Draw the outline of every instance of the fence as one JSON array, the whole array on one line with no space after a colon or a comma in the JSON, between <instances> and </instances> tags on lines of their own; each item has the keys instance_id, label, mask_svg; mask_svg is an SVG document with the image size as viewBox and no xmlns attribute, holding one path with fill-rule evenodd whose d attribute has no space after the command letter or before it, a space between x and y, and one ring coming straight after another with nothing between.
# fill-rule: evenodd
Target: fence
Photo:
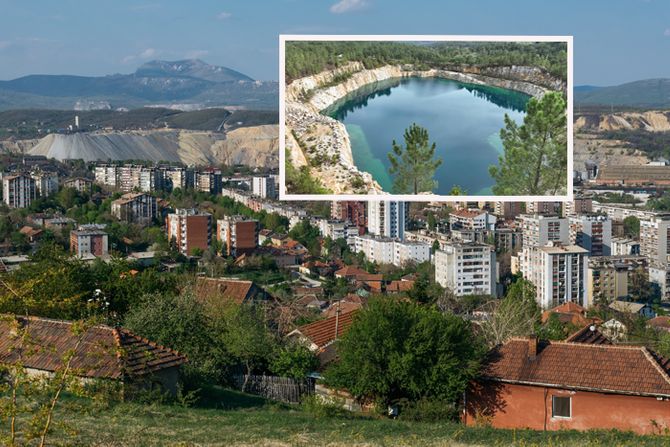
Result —
<instances>
[{"instance_id":1,"label":"fence","mask_svg":"<svg viewBox=\"0 0 670 447\"><path fill-rule=\"evenodd\" d=\"M307 378L303 380L297 380L292 378L275 376L257 375L245 376L247 375L238 375L233 377L233 383L236 388L241 390L244 384L245 378L248 377L248 381L246 387L245 392L261 396L268 399L288 403L299 403L304 395L313 395L315 391L315 380L311 378Z\"/></svg>"}]
</instances>

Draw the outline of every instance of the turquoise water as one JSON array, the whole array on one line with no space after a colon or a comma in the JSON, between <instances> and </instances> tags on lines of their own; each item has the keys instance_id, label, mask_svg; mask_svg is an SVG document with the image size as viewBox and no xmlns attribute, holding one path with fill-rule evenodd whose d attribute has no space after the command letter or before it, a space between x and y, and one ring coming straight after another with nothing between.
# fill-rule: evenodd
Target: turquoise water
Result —
<instances>
[{"instance_id":1,"label":"turquoise water","mask_svg":"<svg viewBox=\"0 0 670 447\"><path fill-rule=\"evenodd\" d=\"M392 140L404 143L403 132L414 122L428 129L431 140L437 143L436 155L444 161L435 174L439 186L435 192L447 195L453 186L459 186L471 195L489 195L494 182L488 171L490 165L497 165L499 156L504 151L498 133L504 125L504 115L508 114L515 122L522 123L527 102L531 96L500 88L467 84L449 80L433 78L410 78L367 85L322 112L345 123L350 136L355 164L362 170L371 173L385 191L392 192L392 179L388 173L389 163L387 154L391 151Z\"/></svg>"}]
</instances>

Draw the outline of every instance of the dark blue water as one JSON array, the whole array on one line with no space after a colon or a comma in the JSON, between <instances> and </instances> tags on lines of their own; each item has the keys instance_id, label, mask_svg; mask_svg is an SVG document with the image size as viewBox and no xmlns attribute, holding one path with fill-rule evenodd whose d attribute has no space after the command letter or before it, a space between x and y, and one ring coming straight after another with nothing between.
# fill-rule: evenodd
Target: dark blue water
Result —
<instances>
[{"instance_id":1,"label":"dark blue water","mask_svg":"<svg viewBox=\"0 0 670 447\"><path fill-rule=\"evenodd\" d=\"M392 192L392 179L388 173L389 163L388 156L394 139L404 146L403 133L414 122L428 130L431 141L437 144L436 155L444 161L435 174L438 182L437 194L448 194L454 186L458 186L470 195L489 195L494 182L489 173L489 166L498 164L498 157L502 152L502 144L498 134L504 126L504 115L507 114L518 123L522 123L527 102L531 97L515 91L494 87L482 86L435 78L410 78L367 85L348 96L322 112L345 123L351 140L354 160L359 169L371 173L385 191Z\"/></svg>"}]
</instances>

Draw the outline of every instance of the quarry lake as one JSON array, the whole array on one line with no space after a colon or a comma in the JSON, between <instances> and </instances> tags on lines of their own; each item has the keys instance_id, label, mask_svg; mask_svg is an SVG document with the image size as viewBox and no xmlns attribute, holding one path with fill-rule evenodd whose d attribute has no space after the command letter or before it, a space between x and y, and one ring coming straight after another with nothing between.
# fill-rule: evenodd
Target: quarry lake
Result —
<instances>
[{"instance_id":1,"label":"quarry lake","mask_svg":"<svg viewBox=\"0 0 670 447\"><path fill-rule=\"evenodd\" d=\"M469 195L489 195L494 182L489 173L489 166L498 164L498 157L502 152L502 143L499 136L500 129L504 127L505 113L518 123L522 123L529 95L501 88L463 83L439 78L405 78L367 85L349 95L322 112L344 123L350 136L354 161L360 170L369 172L385 191L392 192L392 180L388 173L390 163L387 155L391 149L393 139L404 146L403 133L413 122L429 130L430 141L437 143L436 155L444 161L435 174L438 182L437 194L449 194L453 186L458 186Z\"/></svg>"}]
</instances>

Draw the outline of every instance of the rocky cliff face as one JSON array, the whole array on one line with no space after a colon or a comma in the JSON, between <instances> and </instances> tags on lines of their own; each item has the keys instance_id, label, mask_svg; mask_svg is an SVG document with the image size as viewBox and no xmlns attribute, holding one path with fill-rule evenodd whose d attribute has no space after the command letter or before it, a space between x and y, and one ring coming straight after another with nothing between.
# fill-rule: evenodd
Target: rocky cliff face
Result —
<instances>
[{"instance_id":1,"label":"rocky cliff face","mask_svg":"<svg viewBox=\"0 0 670 447\"><path fill-rule=\"evenodd\" d=\"M576 116L574 127L575 131L601 132L619 130L635 130L639 129L654 132L670 131L670 112L660 111L648 111L644 112L624 112L611 114L605 113L590 113Z\"/></svg>"},{"instance_id":2,"label":"rocky cliff face","mask_svg":"<svg viewBox=\"0 0 670 447\"><path fill-rule=\"evenodd\" d=\"M438 77L472 84L496 86L521 92L538 98L550 90L565 91L565 83L553 78L541 69L521 66L480 68L470 67L461 71L441 70L416 70L411 66L388 66L367 70L360 62L352 62L338 69L295 80L286 87L285 120L288 134L298 138L287 138L287 146L291 151L291 157L297 167L300 160L316 160L311 173L335 194L379 194L384 192L370 174L358 170L353 161L352 152L345 126L340 122L321 114L322 111L349 94L365 86L379 82L406 77ZM347 74L347 79L335 85L330 85L334 79ZM302 157L297 152L298 148L303 152Z\"/></svg>"}]
</instances>

